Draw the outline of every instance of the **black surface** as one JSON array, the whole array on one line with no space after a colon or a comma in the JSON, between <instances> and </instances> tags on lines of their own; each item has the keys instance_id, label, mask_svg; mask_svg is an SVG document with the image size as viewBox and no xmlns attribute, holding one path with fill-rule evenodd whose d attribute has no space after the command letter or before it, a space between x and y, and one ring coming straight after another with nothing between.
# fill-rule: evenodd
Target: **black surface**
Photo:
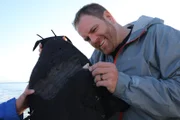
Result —
<instances>
[{"instance_id":1,"label":"black surface","mask_svg":"<svg viewBox=\"0 0 180 120\"><path fill-rule=\"evenodd\" d=\"M58 36L56 37L50 37L43 40L47 41L43 45L43 49L39 58L31 73L29 84L29 88L35 89L35 93L29 97L29 104L31 112L30 120L103 120L107 119L117 112L121 111L125 111L129 106L123 101L111 95L105 88L101 87L97 88L94 84L94 79L91 74L88 70L81 68L87 63L91 64L88 59L75 47L70 43L63 39L64 36Z\"/></svg>"}]
</instances>

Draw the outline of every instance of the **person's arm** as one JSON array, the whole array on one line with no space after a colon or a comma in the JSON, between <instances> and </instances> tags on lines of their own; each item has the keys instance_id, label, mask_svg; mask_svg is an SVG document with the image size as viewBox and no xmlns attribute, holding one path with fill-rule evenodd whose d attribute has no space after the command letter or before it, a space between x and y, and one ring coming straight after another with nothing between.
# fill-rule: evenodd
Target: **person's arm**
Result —
<instances>
[{"instance_id":1,"label":"person's arm","mask_svg":"<svg viewBox=\"0 0 180 120\"><path fill-rule=\"evenodd\" d=\"M17 99L13 98L11 99L6 102L0 104L0 120L20 120L18 113L17 115L16 106L16 100Z\"/></svg>"},{"instance_id":2,"label":"person's arm","mask_svg":"<svg viewBox=\"0 0 180 120\"><path fill-rule=\"evenodd\" d=\"M154 54L156 54L154 57L157 61L161 77L158 79L155 78L150 76L132 76L125 74L121 72L118 73L118 80L114 94L116 96L122 99L132 106L140 109L144 111L153 116L160 117L170 117L174 118L179 117L180 119L180 32L174 29L167 26L165 26L159 25L158 27L156 37L155 35L156 40L154 45L156 46L155 49L156 49ZM153 63L152 61L149 63Z\"/></svg>"},{"instance_id":3,"label":"person's arm","mask_svg":"<svg viewBox=\"0 0 180 120\"><path fill-rule=\"evenodd\" d=\"M25 90L19 97L16 101L16 108L17 112L19 115L23 113L24 110L28 107L27 102L27 96L33 94L35 91L31 89L28 88L28 85Z\"/></svg>"},{"instance_id":4,"label":"person's arm","mask_svg":"<svg viewBox=\"0 0 180 120\"><path fill-rule=\"evenodd\" d=\"M19 97L17 100L15 98L11 99L6 102L0 104L0 120L2 119L3 120L20 120L21 117L22 119L22 114L24 110L28 107L27 102L27 96L34 93L34 90L32 90L28 89L28 85L25 90Z\"/></svg>"}]
</instances>

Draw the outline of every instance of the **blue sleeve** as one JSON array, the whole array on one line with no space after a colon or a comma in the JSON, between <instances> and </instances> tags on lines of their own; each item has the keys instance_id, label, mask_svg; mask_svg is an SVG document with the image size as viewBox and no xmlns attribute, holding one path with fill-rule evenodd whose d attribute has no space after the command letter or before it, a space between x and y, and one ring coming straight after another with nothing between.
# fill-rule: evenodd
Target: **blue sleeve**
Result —
<instances>
[{"instance_id":1,"label":"blue sleeve","mask_svg":"<svg viewBox=\"0 0 180 120\"><path fill-rule=\"evenodd\" d=\"M0 120L20 120L20 118L16 111L16 100L17 99L13 98L11 99L6 102L0 104Z\"/></svg>"}]
</instances>

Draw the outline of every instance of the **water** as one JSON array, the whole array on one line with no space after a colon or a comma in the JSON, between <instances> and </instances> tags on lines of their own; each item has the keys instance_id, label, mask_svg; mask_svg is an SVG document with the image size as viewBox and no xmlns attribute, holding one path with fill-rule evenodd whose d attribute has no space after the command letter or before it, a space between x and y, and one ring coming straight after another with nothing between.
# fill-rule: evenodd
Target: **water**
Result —
<instances>
[{"instance_id":1,"label":"water","mask_svg":"<svg viewBox=\"0 0 180 120\"><path fill-rule=\"evenodd\" d=\"M0 83L0 103L4 102L14 97L17 98L23 93L27 85L27 83L19 83L13 82L15 83ZM27 115L27 113L29 110L28 108L24 113L24 117L28 116Z\"/></svg>"},{"instance_id":2,"label":"water","mask_svg":"<svg viewBox=\"0 0 180 120\"><path fill-rule=\"evenodd\" d=\"M27 83L0 83L0 103L4 102L14 97L17 98L22 94L25 89L27 85Z\"/></svg>"}]
</instances>

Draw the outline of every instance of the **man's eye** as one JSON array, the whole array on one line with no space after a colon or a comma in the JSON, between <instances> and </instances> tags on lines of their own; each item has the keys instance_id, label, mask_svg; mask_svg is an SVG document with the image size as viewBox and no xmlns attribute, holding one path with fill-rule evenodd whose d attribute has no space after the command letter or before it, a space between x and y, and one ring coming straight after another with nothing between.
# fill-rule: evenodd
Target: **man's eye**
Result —
<instances>
[{"instance_id":1,"label":"man's eye","mask_svg":"<svg viewBox=\"0 0 180 120\"><path fill-rule=\"evenodd\" d=\"M97 31L96 30L96 28L91 31L93 32Z\"/></svg>"},{"instance_id":2,"label":"man's eye","mask_svg":"<svg viewBox=\"0 0 180 120\"><path fill-rule=\"evenodd\" d=\"M88 37L83 40L87 41L90 41L90 38Z\"/></svg>"},{"instance_id":3,"label":"man's eye","mask_svg":"<svg viewBox=\"0 0 180 120\"><path fill-rule=\"evenodd\" d=\"M91 30L91 34L92 33L96 32L97 29L95 28Z\"/></svg>"}]
</instances>

